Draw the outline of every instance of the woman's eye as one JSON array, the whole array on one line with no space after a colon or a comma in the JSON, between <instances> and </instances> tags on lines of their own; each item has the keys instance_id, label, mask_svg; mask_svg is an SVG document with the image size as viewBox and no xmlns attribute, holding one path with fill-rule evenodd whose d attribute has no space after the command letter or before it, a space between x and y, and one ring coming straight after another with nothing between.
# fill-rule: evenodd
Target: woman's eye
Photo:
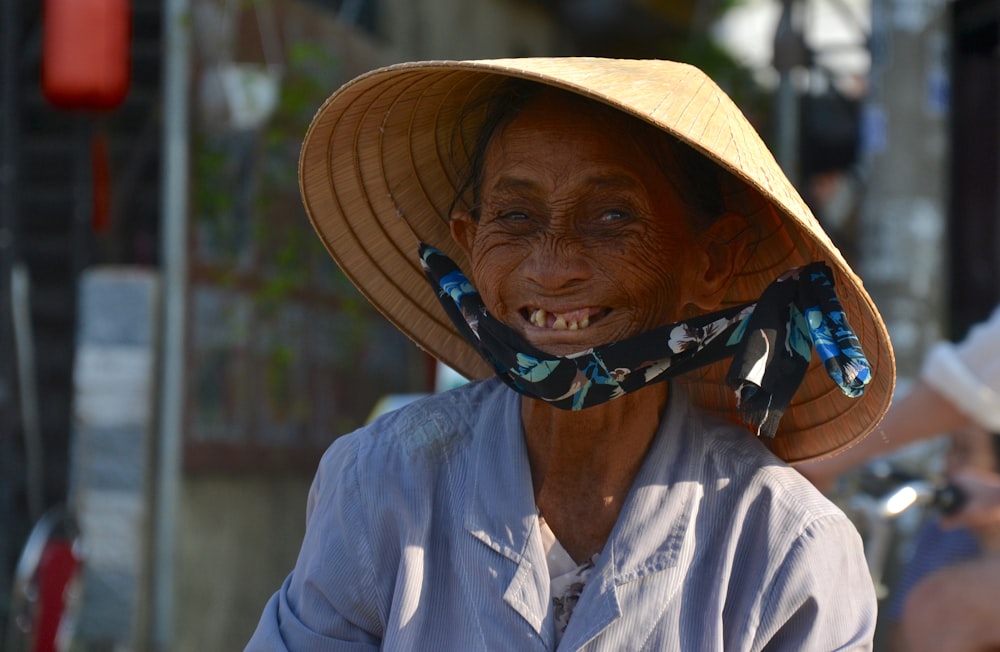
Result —
<instances>
[{"instance_id":1,"label":"woman's eye","mask_svg":"<svg viewBox=\"0 0 1000 652\"><path fill-rule=\"evenodd\" d=\"M518 211L508 211L500 214L498 219L509 221L523 221L528 219L528 215L526 213Z\"/></svg>"},{"instance_id":2,"label":"woman's eye","mask_svg":"<svg viewBox=\"0 0 1000 652\"><path fill-rule=\"evenodd\" d=\"M614 209L612 210L607 210L601 213L599 221L607 223L616 222L627 220L631 214L623 210Z\"/></svg>"},{"instance_id":3,"label":"woman's eye","mask_svg":"<svg viewBox=\"0 0 1000 652\"><path fill-rule=\"evenodd\" d=\"M497 228L505 232L511 233L522 234L537 227L538 221L532 211L520 209L501 209L490 212L492 217L487 221Z\"/></svg>"}]
</instances>

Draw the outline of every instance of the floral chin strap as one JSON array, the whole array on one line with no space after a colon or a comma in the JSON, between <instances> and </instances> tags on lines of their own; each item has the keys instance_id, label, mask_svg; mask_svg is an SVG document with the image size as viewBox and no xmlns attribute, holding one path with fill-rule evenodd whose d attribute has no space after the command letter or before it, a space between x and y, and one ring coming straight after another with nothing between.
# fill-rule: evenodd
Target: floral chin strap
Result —
<instances>
[{"instance_id":1,"label":"floral chin strap","mask_svg":"<svg viewBox=\"0 0 1000 652\"><path fill-rule=\"evenodd\" d=\"M499 377L515 391L565 410L578 410L600 404L652 384L732 356L727 382L735 391L742 418L756 429L758 436L774 437L781 417L806 373L813 348L819 354L830 377L848 397L860 397L871 378L871 369L834 291L832 271L821 261L790 270L766 288L758 301L659 327L645 333L566 356L552 355L537 349L487 311L477 290L450 258L436 248L421 243L419 253L426 274L447 314L468 342L490 363Z\"/></svg>"}]
</instances>

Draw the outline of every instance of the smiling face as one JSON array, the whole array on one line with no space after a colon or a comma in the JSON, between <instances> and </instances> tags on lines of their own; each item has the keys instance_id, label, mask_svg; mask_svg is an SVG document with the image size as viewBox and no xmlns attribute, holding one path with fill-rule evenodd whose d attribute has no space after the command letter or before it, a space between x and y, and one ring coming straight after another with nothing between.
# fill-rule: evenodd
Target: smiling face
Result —
<instances>
[{"instance_id":1,"label":"smiling face","mask_svg":"<svg viewBox=\"0 0 1000 652\"><path fill-rule=\"evenodd\" d=\"M537 347L551 354L565 355L626 338L684 317L692 306L706 310L714 309L722 295L718 259L724 256L706 235L717 227L695 232L690 206L684 203L655 157L630 118L562 93L544 92L492 136L483 159L475 214L457 211L452 220L452 234L469 257L473 279L489 311Z\"/></svg>"}]
</instances>

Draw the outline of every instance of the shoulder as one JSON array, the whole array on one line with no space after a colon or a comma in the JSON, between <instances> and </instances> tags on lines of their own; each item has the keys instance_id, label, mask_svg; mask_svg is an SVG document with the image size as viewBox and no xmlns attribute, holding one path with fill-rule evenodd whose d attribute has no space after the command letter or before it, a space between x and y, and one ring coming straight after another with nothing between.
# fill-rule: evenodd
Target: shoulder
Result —
<instances>
[{"instance_id":1,"label":"shoulder","mask_svg":"<svg viewBox=\"0 0 1000 652\"><path fill-rule=\"evenodd\" d=\"M863 649L870 646L876 611L875 592L859 531L846 514L792 467L772 454L762 443L737 425L717 424L708 431L706 462L720 479L705 487L705 517L725 523L718 535L732 546L738 570L731 578L737 582L733 594L749 589L758 596L745 598L760 604L758 636L780 649Z\"/></svg>"},{"instance_id":2,"label":"shoulder","mask_svg":"<svg viewBox=\"0 0 1000 652\"><path fill-rule=\"evenodd\" d=\"M748 543L758 552L762 577L771 577L775 588L783 582L801 583L800 588L811 585L813 591L824 592L823 584L835 585L839 580L842 592L868 598L873 590L861 537L855 525L840 508L790 465L779 459L751 434L738 426L718 423L709 433L710 450L706 455L706 462L723 481L715 483L716 491L705 490L709 504L719 510L728 512L730 526L741 542Z\"/></svg>"},{"instance_id":3,"label":"shoulder","mask_svg":"<svg viewBox=\"0 0 1000 652\"><path fill-rule=\"evenodd\" d=\"M744 477L751 487L758 485L796 496L808 498L806 506L818 509L822 512L839 511L809 480L792 466L778 457L768 448L765 440L755 435L743 426L703 416L714 445L715 454L711 455L715 463L729 469L735 477Z\"/></svg>"},{"instance_id":4,"label":"shoulder","mask_svg":"<svg viewBox=\"0 0 1000 652\"><path fill-rule=\"evenodd\" d=\"M355 454L360 458L376 457L383 461L392 457L401 457L411 461L415 458L435 459L467 444L481 427L484 414L491 409L502 410L505 399L509 401L508 392L501 382L492 380L469 383L443 393L428 395L380 416L368 424L335 440L324 456L321 466L333 463L335 458L345 453Z\"/></svg>"},{"instance_id":5,"label":"shoulder","mask_svg":"<svg viewBox=\"0 0 1000 652\"><path fill-rule=\"evenodd\" d=\"M457 513L451 508L465 498L463 489L477 434L483 432L481 422L494 410L504 410L507 400L500 386L484 381L418 400L382 416L361 428L337 438L324 454L314 478L307 503L307 543L312 549L324 551L317 560L341 559L356 569L370 569L379 582L394 575L401 542L410 536L422 536L441 514Z\"/></svg>"},{"instance_id":6,"label":"shoulder","mask_svg":"<svg viewBox=\"0 0 1000 652\"><path fill-rule=\"evenodd\" d=\"M768 537L767 546L792 546L797 538L810 533L823 532L838 539L848 538L859 540L856 529L841 509L825 496L799 472L776 456L755 436L744 427L712 417L693 409L689 419L700 440L700 459L694 461L699 476L704 479L704 488L707 505L717 505L719 509L732 510L744 519L739 528L758 528Z\"/></svg>"},{"instance_id":7,"label":"shoulder","mask_svg":"<svg viewBox=\"0 0 1000 652\"><path fill-rule=\"evenodd\" d=\"M870 643L875 613L875 594L859 534L848 517L793 468L778 458L746 428L713 417L683 401L671 402L664 427L653 448L658 484L674 496L685 536L684 549L691 560L687 573L692 578L695 596L707 586L723 586L723 617L735 637L728 647L783 649L859 649ZM749 635L755 640L753 646L745 646Z\"/></svg>"},{"instance_id":8,"label":"shoulder","mask_svg":"<svg viewBox=\"0 0 1000 652\"><path fill-rule=\"evenodd\" d=\"M309 502L327 502L336 495L339 500L368 506L372 510L382 503L397 504L404 495L431 495L430 487L443 481L447 472L456 473L468 464L475 451L474 443L484 436L491 424L500 420L499 416L512 409L511 391L499 381L488 380L467 384L447 392L431 395L403 406L378 418L362 427L335 440L323 455L316 473Z\"/></svg>"}]
</instances>

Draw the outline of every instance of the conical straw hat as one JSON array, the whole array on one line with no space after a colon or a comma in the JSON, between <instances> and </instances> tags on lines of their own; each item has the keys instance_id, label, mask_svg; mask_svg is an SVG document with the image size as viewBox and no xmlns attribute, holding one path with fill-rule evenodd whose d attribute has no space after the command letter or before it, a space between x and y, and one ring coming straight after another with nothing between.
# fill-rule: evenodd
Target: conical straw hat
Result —
<instances>
[{"instance_id":1,"label":"conical straw hat","mask_svg":"<svg viewBox=\"0 0 1000 652\"><path fill-rule=\"evenodd\" d=\"M767 285L788 268L823 259L834 270L839 298L872 366L873 379L861 398L847 398L827 375L816 355L776 434L766 445L790 463L819 458L849 446L872 430L886 411L896 379L893 354L885 326L862 283L827 236L747 119L724 92L696 67L664 60L617 60L593 58L542 58L481 61L436 61L400 64L369 72L344 85L323 104L307 132L300 159L300 185L307 213L331 255L368 300L420 347L469 378L487 378L493 372L451 324L424 275L417 254L418 240L440 248L468 272L467 259L450 237L448 218L478 127L468 112L508 77L524 78L564 89L615 107L678 137L743 181L753 201L743 203L762 237L750 261L733 284L725 305L755 301ZM728 361L703 368L684 377L694 403L736 421L735 395L725 384Z\"/></svg>"}]
</instances>

